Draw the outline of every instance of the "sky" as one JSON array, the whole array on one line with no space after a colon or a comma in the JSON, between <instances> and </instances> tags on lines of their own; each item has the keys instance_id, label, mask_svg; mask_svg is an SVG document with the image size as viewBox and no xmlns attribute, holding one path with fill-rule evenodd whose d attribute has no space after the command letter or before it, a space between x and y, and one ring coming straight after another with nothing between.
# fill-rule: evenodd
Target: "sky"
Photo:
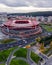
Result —
<instances>
[{"instance_id":1,"label":"sky","mask_svg":"<svg viewBox=\"0 0 52 65\"><path fill-rule=\"evenodd\" d=\"M52 11L52 0L0 0L0 12L20 12L18 13L25 12L29 12L42 11Z\"/></svg>"}]
</instances>

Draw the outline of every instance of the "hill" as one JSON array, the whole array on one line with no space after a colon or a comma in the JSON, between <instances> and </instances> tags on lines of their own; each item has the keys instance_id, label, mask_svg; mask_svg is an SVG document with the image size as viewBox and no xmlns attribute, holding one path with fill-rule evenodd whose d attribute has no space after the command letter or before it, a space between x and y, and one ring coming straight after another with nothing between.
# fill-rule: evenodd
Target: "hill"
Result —
<instances>
[{"instance_id":1,"label":"hill","mask_svg":"<svg viewBox=\"0 0 52 65\"><path fill-rule=\"evenodd\" d=\"M22 16L26 15L24 16L52 16L52 11L46 11L42 12L35 12L23 13L9 13L8 16L11 15L15 15Z\"/></svg>"}]
</instances>

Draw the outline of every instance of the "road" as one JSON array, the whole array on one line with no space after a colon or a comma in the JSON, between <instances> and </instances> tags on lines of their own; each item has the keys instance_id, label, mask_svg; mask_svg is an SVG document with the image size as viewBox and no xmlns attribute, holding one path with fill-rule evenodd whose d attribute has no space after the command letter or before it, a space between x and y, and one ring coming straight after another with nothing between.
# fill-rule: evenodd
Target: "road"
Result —
<instances>
[{"instance_id":1,"label":"road","mask_svg":"<svg viewBox=\"0 0 52 65\"><path fill-rule=\"evenodd\" d=\"M44 31L44 28L42 32L43 33L33 36L28 37L30 38L20 38L20 41L17 37L16 40L17 38L17 42L5 44L0 44L0 50L2 50L10 48L15 46L19 46L22 45L23 47L23 44L27 45L33 42L36 42L35 39L36 38L40 36L40 37L43 36L48 36L48 33ZM6 36L7 36L7 35L6 34ZM14 38L14 37L13 36L13 38ZM24 40L26 41L23 41Z\"/></svg>"},{"instance_id":2,"label":"road","mask_svg":"<svg viewBox=\"0 0 52 65\"><path fill-rule=\"evenodd\" d=\"M2 50L10 48L15 46L19 46L22 45L23 47L23 44L27 45L33 43L31 42L36 42L35 39L37 36L32 36L32 37L19 40L16 41L18 42L14 42L6 44L0 44L0 50ZM24 40L26 41L23 41Z\"/></svg>"},{"instance_id":3,"label":"road","mask_svg":"<svg viewBox=\"0 0 52 65\"><path fill-rule=\"evenodd\" d=\"M30 54L31 56L31 49L28 49L27 56L27 60L23 58L18 57L20 58L16 58L19 59L23 60L27 62L31 65L38 65L31 59ZM13 58L12 58L15 52L19 50L20 48L21 47L17 48L13 51L12 51L8 57L6 62L5 65L10 65L10 63Z\"/></svg>"},{"instance_id":4,"label":"road","mask_svg":"<svg viewBox=\"0 0 52 65\"><path fill-rule=\"evenodd\" d=\"M17 57L13 59L16 60L22 60L28 63L27 59L21 57Z\"/></svg>"},{"instance_id":5,"label":"road","mask_svg":"<svg viewBox=\"0 0 52 65\"><path fill-rule=\"evenodd\" d=\"M30 55L31 57L31 49L28 49L27 56L27 60L30 65L38 65L31 59Z\"/></svg>"},{"instance_id":6,"label":"road","mask_svg":"<svg viewBox=\"0 0 52 65\"><path fill-rule=\"evenodd\" d=\"M7 60L5 64L5 65L9 65L12 59L14 53L20 49L20 48L25 46L25 43L23 46L19 47L12 51L7 59Z\"/></svg>"},{"instance_id":7,"label":"road","mask_svg":"<svg viewBox=\"0 0 52 65\"><path fill-rule=\"evenodd\" d=\"M9 57L8 57L6 62L5 65L10 65L10 63L12 59L13 55L16 51L20 49L21 48L16 48L15 50L10 53Z\"/></svg>"},{"instance_id":8,"label":"road","mask_svg":"<svg viewBox=\"0 0 52 65\"><path fill-rule=\"evenodd\" d=\"M32 47L32 51L34 52L45 61L49 60L48 59L48 57L44 54L39 51L37 47L33 46L35 47Z\"/></svg>"},{"instance_id":9,"label":"road","mask_svg":"<svg viewBox=\"0 0 52 65\"><path fill-rule=\"evenodd\" d=\"M18 41L18 40L15 42L10 43L6 44L0 44L0 50L2 50L10 48L15 46L19 46L22 45L20 46L31 44L33 42L35 42L35 37L30 37L32 38L22 39Z\"/></svg>"},{"instance_id":10,"label":"road","mask_svg":"<svg viewBox=\"0 0 52 65\"><path fill-rule=\"evenodd\" d=\"M33 42L36 42L35 39L36 38L40 36L48 36L48 33L46 32L42 32L41 34L34 36L32 36L29 38L22 39L16 42L14 42L6 44L0 44L0 50L2 50L10 48L15 46L19 46L23 47ZM6 65L10 65L9 64L12 59L12 57L14 53L15 52L19 49L17 49L12 52L11 53L7 60ZM37 54L45 60L49 59L46 57L48 56L46 56L41 53L36 52L39 50L35 51L37 49L34 49L34 52L39 53ZM29 55L30 51L28 53L28 62L32 65L36 65L36 63L35 63L31 60L29 56L31 55ZM24 42L24 40L25 40L25 41Z\"/></svg>"},{"instance_id":11,"label":"road","mask_svg":"<svg viewBox=\"0 0 52 65\"><path fill-rule=\"evenodd\" d=\"M52 50L50 50L47 55L48 57L51 53L52 55Z\"/></svg>"},{"instance_id":12,"label":"road","mask_svg":"<svg viewBox=\"0 0 52 65\"><path fill-rule=\"evenodd\" d=\"M43 65L52 65L52 56L46 61L45 62Z\"/></svg>"}]
</instances>

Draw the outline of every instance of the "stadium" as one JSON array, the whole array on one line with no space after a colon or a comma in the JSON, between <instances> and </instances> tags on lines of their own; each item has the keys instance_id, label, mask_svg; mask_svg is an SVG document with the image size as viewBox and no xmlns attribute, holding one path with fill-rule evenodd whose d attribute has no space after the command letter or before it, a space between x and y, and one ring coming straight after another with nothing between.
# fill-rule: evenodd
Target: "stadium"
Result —
<instances>
[{"instance_id":1,"label":"stadium","mask_svg":"<svg viewBox=\"0 0 52 65\"><path fill-rule=\"evenodd\" d=\"M8 20L8 21L2 24L2 32L7 35L13 36L22 37L23 38L24 37L28 37L41 33L42 31L41 27L39 26L39 22L38 22L34 20L33 21L31 20Z\"/></svg>"}]
</instances>

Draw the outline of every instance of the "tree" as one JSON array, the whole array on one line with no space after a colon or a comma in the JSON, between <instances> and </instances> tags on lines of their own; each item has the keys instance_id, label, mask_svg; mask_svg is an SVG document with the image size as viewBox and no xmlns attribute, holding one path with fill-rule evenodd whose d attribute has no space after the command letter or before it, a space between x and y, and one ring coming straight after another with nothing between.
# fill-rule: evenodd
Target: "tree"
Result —
<instances>
[{"instance_id":1,"label":"tree","mask_svg":"<svg viewBox=\"0 0 52 65\"><path fill-rule=\"evenodd\" d=\"M52 50L52 40L50 43L50 47Z\"/></svg>"},{"instance_id":2,"label":"tree","mask_svg":"<svg viewBox=\"0 0 52 65\"><path fill-rule=\"evenodd\" d=\"M39 37L35 39L37 40L35 41L40 42L41 38Z\"/></svg>"},{"instance_id":3,"label":"tree","mask_svg":"<svg viewBox=\"0 0 52 65\"><path fill-rule=\"evenodd\" d=\"M45 48L44 47L44 43L41 43L39 50L42 52L44 52Z\"/></svg>"}]
</instances>

